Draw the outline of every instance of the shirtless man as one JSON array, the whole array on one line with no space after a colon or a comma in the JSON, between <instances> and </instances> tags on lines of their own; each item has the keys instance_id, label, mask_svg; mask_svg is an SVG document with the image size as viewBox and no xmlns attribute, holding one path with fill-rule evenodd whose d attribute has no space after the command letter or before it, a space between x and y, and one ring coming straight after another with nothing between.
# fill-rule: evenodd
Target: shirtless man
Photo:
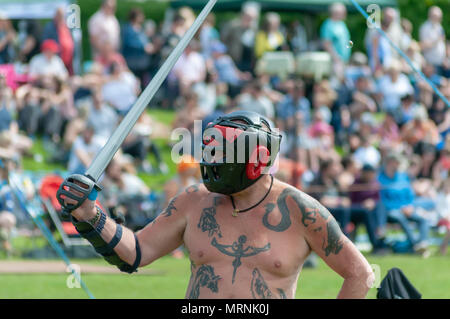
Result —
<instances>
[{"instance_id":1,"label":"shirtless man","mask_svg":"<svg viewBox=\"0 0 450 319\"><path fill-rule=\"evenodd\" d=\"M264 171L273 163L279 150L280 136L272 132L268 121L256 113L239 111L220 118L208 126L222 132L228 143L237 150L242 133L255 134L267 140L267 144L258 143L246 157L244 163L219 163L215 158L201 163L203 185L193 185L172 199L162 214L154 221L136 234L117 224L98 209L92 200L86 200L80 208L72 212L75 226L110 263L129 273L136 271L137 267L143 267L174 250L182 244L188 249L191 262L191 277L185 298L295 298L298 278L304 261L313 250L336 272L345 279L337 298L364 298L373 282L374 276L369 264L359 251L342 233L336 221L324 207L311 197L289 185L275 179ZM204 152L208 151L216 137L204 137ZM72 203L72 199L66 198L66 203ZM237 138L229 138L229 132ZM245 144L246 152L250 146Z\"/></svg>"}]
</instances>

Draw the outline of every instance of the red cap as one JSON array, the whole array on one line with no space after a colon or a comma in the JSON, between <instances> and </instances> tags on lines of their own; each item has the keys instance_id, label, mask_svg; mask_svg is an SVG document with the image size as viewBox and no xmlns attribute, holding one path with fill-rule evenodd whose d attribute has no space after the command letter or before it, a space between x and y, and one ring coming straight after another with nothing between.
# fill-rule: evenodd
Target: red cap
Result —
<instances>
[{"instance_id":1,"label":"red cap","mask_svg":"<svg viewBox=\"0 0 450 319\"><path fill-rule=\"evenodd\" d=\"M48 39L44 41L43 42L41 45L41 50L42 52L46 51L50 51L56 54L57 53L59 52L59 46L57 42L53 40L49 39Z\"/></svg>"}]
</instances>

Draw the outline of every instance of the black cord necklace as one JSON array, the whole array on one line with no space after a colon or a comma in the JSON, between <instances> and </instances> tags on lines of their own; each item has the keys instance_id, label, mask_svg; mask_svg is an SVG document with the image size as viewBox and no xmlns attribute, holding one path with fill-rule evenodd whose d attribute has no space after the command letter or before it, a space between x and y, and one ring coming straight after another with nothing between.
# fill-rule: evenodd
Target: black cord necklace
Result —
<instances>
[{"instance_id":1,"label":"black cord necklace","mask_svg":"<svg viewBox=\"0 0 450 319\"><path fill-rule=\"evenodd\" d=\"M271 176L271 183L268 191L260 201L254 205L249 208L242 210L237 209L235 205L234 199L232 195L230 195L231 203L232 201L233 210L232 215L233 217L237 217L239 213L244 213L256 207L264 201L271 191L271 189L273 185L273 181L274 179L272 175Z\"/></svg>"}]
</instances>

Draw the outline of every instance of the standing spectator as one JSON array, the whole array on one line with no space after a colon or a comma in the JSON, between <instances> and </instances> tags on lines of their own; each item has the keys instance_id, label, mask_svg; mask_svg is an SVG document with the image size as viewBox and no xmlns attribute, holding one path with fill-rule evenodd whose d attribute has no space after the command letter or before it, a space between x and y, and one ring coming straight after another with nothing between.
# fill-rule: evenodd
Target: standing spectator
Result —
<instances>
[{"instance_id":1,"label":"standing spectator","mask_svg":"<svg viewBox=\"0 0 450 319\"><path fill-rule=\"evenodd\" d=\"M48 22L44 29L43 36L43 40L50 39L54 40L59 46L59 55L70 75L73 75L73 63L74 47L74 43L71 32L67 26L65 19L64 8L58 8L52 21Z\"/></svg>"},{"instance_id":2,"label":"standing spectator","mask_svg":"<svg viewBox=\"0 0 450 319\"><path fill-rule=\"evenodd\" d=\"M351 50L349 47L350 33L345 22L347 11L345 5L339 2L330 5L330 17L322 25L320 29L320 35L325 50L331 55L335 74L340 78L343 76L344 68L345 65L349 60L351 54Z\"/></svg>"},{"instance_id":3,"label":"standing spectator","mask_svg":"<svg viewBox=\"0 0 450 319\"><path fill-rule=\"evenodd\" d=\"M163 59L167 58L176 46L184 34L185 31L184 26L185 22L185 18L182 16L178 14L177 13L174 17L172 22L170 26L170 31L167 35L164 42L165 42L161 52L162 56Z\"/></svg>"},{"instance_id":4,"label":"standing spectator","mask_svg":"<svg viewBox=\"0 0 450 319\"><path fill-rule=\"evenodd\" d=\"M0 12L0 64L6 64L12 62L14 58L12 50L14 48L12 47L16 36L16 33L12 25L10 20L8 20L4 14Z\"/></svg>"},{"instance_id":5,"label":"standing spectator","mask_svg":"<svg viewBox=\"0 0 450 319\"><path fill-rule=\"evenodd\" d=\"M220 41L220 36L219 32L215 28L215 15L212 13L210 13L204 23L201 29L199 37L203 55L206 60L210 60L212 53L212 47L216 42Z\"/></svg>"},{"instance_id":6,"label":"standing spectator","mask_svg":"<svg viewBox=\"0 0 450 319\"><path fill-rule=\"evenodd\" d=\"M143 29L143 25L145 18L144 13L139 9L135 8L130 10L128 17L128 22L123 26L121 31L122 49L122 53L131 71L140 79L143 84L147 81L148 75L147 73L150 66L150 56L154 51L154 46L148 39Z\"/></svg>"},{"instance_id":7,"label":"standing spectator","mask_svg":"<svg viewBox=\"0 0 450 319\"><path fill-rule=\"evenodd\" d=\"M65 80L69 75L64 63L58 55L60 49L58 44L54 40L48 39L42 42L41 49L41 53L33 57L30 62L29 69L29 74L32 79L38 79L44 76L55 76L61 79Z\"/></svg>"},{"instance_id":8,"label":"standing spectator","mask_svg":"<svg viewBox=\"0 0 450 319\"><path fill-rule=\"evenodd\" d=\"M289 44L291 50L296 54L307 51L308 50L308 46L307 33L305 27L301 24L299 20L296 20L292 22L288 31L287 40Z\"/></svg>"},{"instance_id":9,"label":"standing spectator","mask_svg":"<svg viewBox=\"0 0 450 319\"><path fill-rule=\"evenodd\" d=\"M285 43L285 39L283 35L280 31L280 17L276 12L270 12L266 14L262 30L257 33L255 43L255 55L258 60L263 57L264 53L268 52L281 50Z\"/></svg>"},{"instance_id":10,"label":"standing spectator","mask_svg":"<svg viewBox=\"0 0 450 319\"><path fill-rule=\"evenodd\" d=\"M398 154L392 153L386 157L385 165L378 178L379 183L383 186L380 193L382 203L387 211L388 222L399 223L406 235L409 243L415 251L423 252L426 248L429 229L427 222L424 218L417 214L415 207L413 205L415 197L411 182L407 174L399 171L399 166L402 160ZM415 238L413 229L410 224L411 221L417 224L420 233L419 238Z\"/></svg>"},{"instance_id":11,"label":"standing spectator","mask_svg":"<svg viewBox=\"0 0 450 319\"><path fill-rule=\"evenodd\" d=\"M438 69L438 73L441 74L442 69L441 68L445 58L446 54L445 31L441 24L443 15L441 9L436 6L432 6L428 12L428 20L420 27L419 34L419 38L425 60L434 66Z\"/></svg>"},{"instance_id":12,"label":"standing spectator","mask_svg":"<svg viewBox=\"0 0 450 319\"><path fill-rule=\"evenodd\" d=\"M20 62L24 63L28 63L31 59L35 55L39 54L40 50L40 46L42 41L42 29L40 24L38 20L32 19L27 19L25 20L21 20L18 25L19 30L18 37L18 43L19 47L18 58Z\"/></svg>"},{"instance_id":13,"label":"standing spectator","mask_svg":"<svg viewBox=\"0 0 450 319\"><path fill-rule=\"evenodd\" d=\"M382 13L383 19L386 24L385 27L386 27L385 32L389 38L396 46L400 48L402 47L403 31L401 25L400 15L397 9L390 7L386 7ZM390 56L391 55L393 59L399 59L400 57L397 51L391 46L388 46L391 52Z\"/></svg>"},{"instance_id":14,"label":"standing spectator","mask_svg":"<svg viewBox=\"0 0 450 319\"><path fill-rule=\"evenodd\" d=\"M225 26L222 32L222 40L228 49L231 56L240 70L247 71L251 71L253 66L254 48L256 34L256 30L259 17L259 8L252 4L247 4L242 7L242 11L239 18L231 21L228 25Z\"/></svg>"},{"instance_id":15,"label":"standing spectator","mask_svg":"<svg viewBox=\"0 0 450 319\"><path fill-rule=\"evenodd\" d=\"M89 19L88 24L88 29L90 38L90 42L92 47L93 53L97 52L105 42L110 43L115 51L119 50L120 40L120 26L118 21L115 16L116 6L116 0L102 0L102 4L99 10Z\"/></svg>"},{"instance_id":16,"label":"standing spectator","mask_svg":"<svg viewBox=\"0 0 450 319\"><path fill-rule=\"evenodd\" d=\"M378 30L374 28L369 28L367 31L366 38L365 42L369 60L369 65L375 77L380 77L383 73L383 69L387 68L391 63L393 58L390 44L386 37L382 36ZM381 22L381 29L386 33L389 28L391 21L384 16Z\"/></svg>"}]
</instances>

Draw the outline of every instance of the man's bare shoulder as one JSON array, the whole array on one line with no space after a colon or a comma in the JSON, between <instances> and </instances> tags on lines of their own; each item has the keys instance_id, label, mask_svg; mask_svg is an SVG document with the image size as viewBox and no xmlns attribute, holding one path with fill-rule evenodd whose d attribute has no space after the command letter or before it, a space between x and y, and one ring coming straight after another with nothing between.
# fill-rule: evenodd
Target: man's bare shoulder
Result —
<instances>
[{"instance_id":1,"label":"man's bare shoulder","mask_svg":"<svg viewBox=\"0 0 450 319\"><path fill-rule=\"evenodd\" d=\"M184 205L191 205L198 202L206 199L211 194L206 188L203 184L194 184L187 187L177 195L173 198L172 197L171 202L175 203L182 206L185 208L187 207Z\"/></svg>"}]
</instances>

